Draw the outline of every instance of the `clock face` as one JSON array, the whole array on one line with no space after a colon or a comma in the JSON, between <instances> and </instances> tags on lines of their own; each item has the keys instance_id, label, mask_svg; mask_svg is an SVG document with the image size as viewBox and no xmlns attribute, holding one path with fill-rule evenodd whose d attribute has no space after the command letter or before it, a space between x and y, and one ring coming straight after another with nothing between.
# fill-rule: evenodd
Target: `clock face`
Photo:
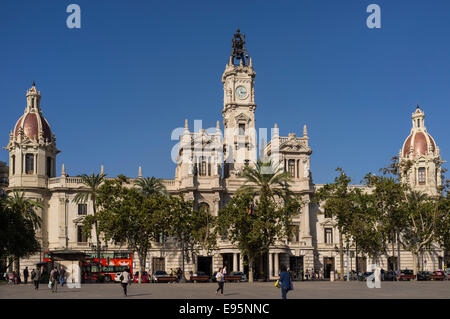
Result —
<instances>
[{"instance_id":1,"label":"clock face","mask_svg":"<svg viewBox=\"0 0 450 319\"><path fill-rule=\"evenodd\" d=\"M241 99L243 99L247 97L247 91L245 87L241 86L237 87L236 91L236 95Z\"/></svg>"}]
</instances>

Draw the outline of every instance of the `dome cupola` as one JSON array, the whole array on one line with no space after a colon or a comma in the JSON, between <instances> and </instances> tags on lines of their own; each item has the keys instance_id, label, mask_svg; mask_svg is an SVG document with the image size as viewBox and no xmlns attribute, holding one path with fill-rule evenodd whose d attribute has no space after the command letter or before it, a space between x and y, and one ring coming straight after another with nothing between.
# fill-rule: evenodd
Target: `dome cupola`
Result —
<instances>
[{"instance_id":1,"label":"dome cupola","mask_svg":"<svg viewBox=\"0 0 450 319\"><path fill-rule=\"evenodd\" d=\"M42 114L40 106L40 101L41 97L40 92L36 90L35 84L33 81L33 86L28 90L26 95L27 99L27 105L24 113L15 124L13 135L16 139L21 135L31 140L38 142L51 142L52 138L52 135L50 127L48 123Z\"/></svg>"},{"instance_id":2,"label":"dome cupola","mask_svg":"<svg viewBox=\"0 0 450 319\"><path fill-rule=\"evenodd\" d=\"M402 150L401 152L403 157L414 157L422 155L434 154L436 151L436 144L432 136L428 133L424 123L425 114L418 105L416 109L412 116L412 127L410 135L406 139L403 144Z\"/></svg>"}]
</instances>

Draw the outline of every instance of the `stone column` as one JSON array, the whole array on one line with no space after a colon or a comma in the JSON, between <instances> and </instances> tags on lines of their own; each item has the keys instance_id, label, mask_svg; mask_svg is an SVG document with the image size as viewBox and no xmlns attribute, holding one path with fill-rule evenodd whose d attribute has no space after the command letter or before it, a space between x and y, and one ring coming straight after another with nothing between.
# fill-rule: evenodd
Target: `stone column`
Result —
<instances>
[{"instance_id":1,"label":"stone column","mask_svg":"<svg viewBox=\"0 0 450 319\"><path fill-rule=\"evenodd\" d=\"M278 276L279 276L279 255L278 253L274 253L274 270L275 274L273 275Z\"/></svg>"},{"instance_id":2,"label":"stone column","mask_svg":"<svg viewBox=\"0 0 450 319\"><path fill-rule=\"evenodd\" d=\"M237 256L238 254L237 253L233 253L233 264L232 271L238 271L238 256Z\"/></svg>"},{"instance_id":3,"label":"stone column","mask_svg":"<svg viewBox=\"0 0 450 319\"><path fill-rule=\"evenodd\" d=\"M273 277L273 254L271 253L268 254L269 262L269 279Z\"/></svg>"}]
</instances>

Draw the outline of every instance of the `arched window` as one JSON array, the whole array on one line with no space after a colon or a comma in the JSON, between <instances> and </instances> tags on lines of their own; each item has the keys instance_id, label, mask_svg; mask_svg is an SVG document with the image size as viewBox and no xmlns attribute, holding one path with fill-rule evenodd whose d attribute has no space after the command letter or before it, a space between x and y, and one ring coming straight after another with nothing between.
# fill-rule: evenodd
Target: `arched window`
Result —
<instances>
[{"instance_id":1,"label":"arched window","mask_svg":"<svg viewBox=\"0 0 450 319\"><path fill-rule=\"evenodd\" d=\"M291 160L288 161L288 169L290 177L295 177L295 161L291 159Z\"/></svg>"},{"instance_id":2,"label":"arched window","mask_svg":"<svg viewBox=\"0 0 450 319\"><path fill-rule=\"evenodd\" d=\"M25 161L25 173L28 174L33 174L34 172L34 154L26 154Z\"/></svg>"},{"instance_id":3,"label":"arched window","mask_svg":"<svg viewBox=\"0 0 450 319\"><path fill-rule=\"evenodd\" d=\"M12 155L11 161L12 163L11 162L12 168L12 173L14 176L15 172L15 155Z\"/></svg>"},{"instance_id":4,"label":"arched window","mask_svg":"<svg viewBox=\"0 0 450 319\"><path fill-rule=\"evenodd\" d=\"M425 185L426 183L426 176L425 169L424 167L420 167L418 170L418 181L419 185Z\"/></svg>"},{"instance_id":5,"label":"arched window","mask_svg":"<svg viewBox=\"0 0 450 319\"><path fill-rule=\"evenodd\" d=\"M203 159L201 163L201 170L200 175L202 176L206 176L207 174L207 165L206 160Z\"/></svg>"}]
</instances>

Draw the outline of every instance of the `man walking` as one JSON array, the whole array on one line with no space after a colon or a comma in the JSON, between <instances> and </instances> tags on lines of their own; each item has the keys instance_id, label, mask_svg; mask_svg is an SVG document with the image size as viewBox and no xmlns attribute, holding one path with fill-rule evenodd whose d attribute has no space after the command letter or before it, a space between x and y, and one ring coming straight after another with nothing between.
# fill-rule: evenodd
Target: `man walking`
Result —
<instances>
[{"instance_id":1,"label":"man walking","mask_svg":"<svg viewBox=\"0 0 450 319\"><path fill-rule=\"evenodd\" d=\"M35 288L35 290L38 290L39 286L40 276L41 278L41 272L40 267L38 267L34 277L33 279Z\"/></svg>"},{"instance_id":2,"label":"man walking","mask_svg":"<svg viewBox=\"0 0 450 319\"><path fill-rule=\"evenodd\" d=\"M63 287L65 280L65 270L62 266L60 267L59 280L61 287Z\"/></svg>"},{"instance_id":3,"label":"man walking","mask_svg":"<svg viewBox=\"0 0 450 319\"><path fill-rule=\"evenodd\" d=\"M57 283L59 275L58 272L57 267L55 266L50 273L50 277L52 290L52 294L54 291L56 294L57 290Z\"/></svg>"},{"instance_id":4,"label":"man walking","mask_svg":"<svg viewBox=\"0 0 450 319\"><path fill-rule=\"evenodd\" d=\"M291 281L291 277L289 271L288 273L287 269L285 265L282 265L281 268L280 277L279 281L281 285L282 297L282 299L286 299L287 292L290 290Z\"/></svg>"},{"instance_id":5,"label":"man walking","mask_svg":"<svg viewBox=\"0 0 450 319\"><path fill-rule=\"evenodd\" d=\"M28 267L26 267L23 272L24 276L24 283L27 284L28 278L29 276Z\"/></svg>"}]
</instances>

